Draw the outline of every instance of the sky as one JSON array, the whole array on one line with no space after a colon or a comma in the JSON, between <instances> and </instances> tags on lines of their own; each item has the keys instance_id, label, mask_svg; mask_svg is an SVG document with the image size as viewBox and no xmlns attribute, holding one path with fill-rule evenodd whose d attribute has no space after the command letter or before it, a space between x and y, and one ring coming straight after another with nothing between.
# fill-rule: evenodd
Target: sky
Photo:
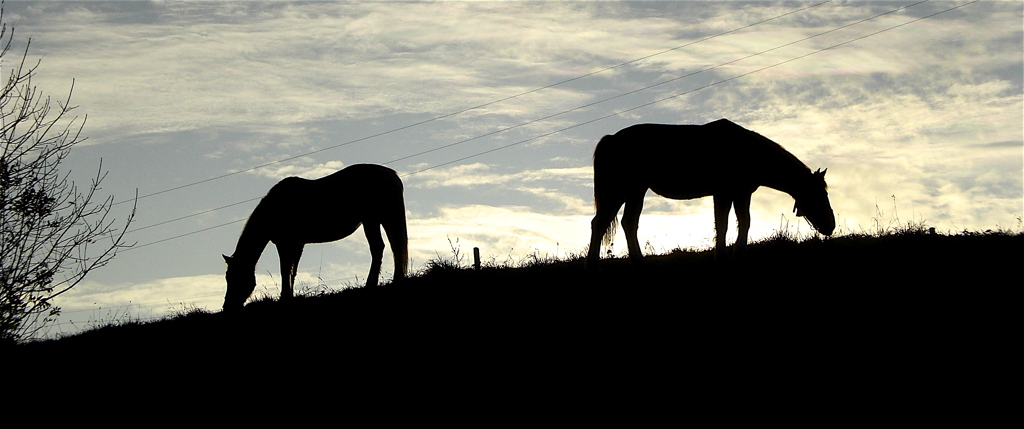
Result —
<instances>
[{"instance_id":1,"label":"sky","mask_svg":"<svg viewBox=\"0 0 1024 429\"><path fill-rule=\"evenodd\" d=\"M384 164L396 170L405 184L412 273L423 269L428 260L461 256L467 265L476 246L487 263L574 255L586 251L593 208L591 152L599 138L636 123L702 124L725 117L782 145L812 169L825 168L838 234L871 232L915 221L943 232L995 229L1020 231L1024 206L1024 31L1024 3L1016 1L950 2L440 2L5 2L3 20L15 30L15 48L0 64L4 76L30 37L29 59L41 61L33 83L47 96L64 101L74 82L72 99L86 138L61 167L83 182L101 167L108 172L100 193L116 200L112 216L125 220L138 191L137 213L126 240L135 244L56 301L64 312L47 335L68 334L108 321L153 319L195 308L219 311L225 290L223 254L231 254L246 218L273 183L289 176L317 178L356 163ZM715 236L710 198L674 202L648 192L638 234L647 252L710 247ZM361 232L335 243L307 245L299 269L297 290L311 292L363 284L370 260L365 238ZM763 187L753 197L751 238L757 240L780 230L812 235L810 225L792 214L792 197ZM257 266L257 296L279 296L280 275L275 248L270 245ZM347 202L326 198L293 207L299 211L345 211ZM392 260L386 251L382 279L392 278Z\"/></svg>"}]
</instances>

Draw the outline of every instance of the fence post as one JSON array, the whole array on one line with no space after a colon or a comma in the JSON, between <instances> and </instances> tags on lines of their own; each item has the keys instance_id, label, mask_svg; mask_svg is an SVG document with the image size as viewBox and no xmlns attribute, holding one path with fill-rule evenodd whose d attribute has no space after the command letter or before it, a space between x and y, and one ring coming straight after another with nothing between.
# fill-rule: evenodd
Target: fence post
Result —
<instances>
[{"instance_id":1,"label":"fence post","mask_svg":"<svg viewBox=\"0 0 1024 429\"><path fill-rule=\"evenodd\" d=\"M478 247L474 247L473 251L474 257L474 270L481 270L480 251Z\"/></svg>"}]
</instances>

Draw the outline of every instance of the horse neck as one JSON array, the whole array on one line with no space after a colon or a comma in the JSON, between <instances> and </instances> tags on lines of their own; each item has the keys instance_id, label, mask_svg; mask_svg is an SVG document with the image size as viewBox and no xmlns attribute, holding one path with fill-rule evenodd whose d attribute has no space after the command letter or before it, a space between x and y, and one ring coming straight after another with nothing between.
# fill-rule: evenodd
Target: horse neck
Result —
<instances>
[{"instance_id":1,"label":"horse neck","mask_svg":"<svg viewBox=\"0 0 1024 429\"><path fill-rule=\"evenodd\" d=\"M268 236L263 232L258 220L251 217L247 222L237 243L232 258L240 263L255 266L261 254L270 241Z\"/></svg>"},{"instance_id":2,"label":"horse neck","mask_svg":"<svg viewBox=\"0 0 1024 429\"><path fill-rule=\"evenodd\" d=\"M790 153L779 147L779 152L776 152L764 158L766 167L762 181L762 185L787 193L795 198L799 194L806 188L810 174L810 169Z\"/></svg>"}]
</instances>

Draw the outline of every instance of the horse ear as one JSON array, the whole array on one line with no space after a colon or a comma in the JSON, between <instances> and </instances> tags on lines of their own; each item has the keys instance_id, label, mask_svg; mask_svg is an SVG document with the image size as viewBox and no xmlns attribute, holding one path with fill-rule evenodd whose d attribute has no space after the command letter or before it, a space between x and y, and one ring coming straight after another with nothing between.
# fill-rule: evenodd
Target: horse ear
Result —
<instances>
[{"instance_id":1,"label":"horse ear","mask_svg":"<svg viewBox=\"0 0 1024 429\"><path fill-rule=\"evenodd\" d=\"M230 264L231 260L231 257L222 254L223 259L224 257L225 263L226 263Z\"/></svg>"}]
</instances>

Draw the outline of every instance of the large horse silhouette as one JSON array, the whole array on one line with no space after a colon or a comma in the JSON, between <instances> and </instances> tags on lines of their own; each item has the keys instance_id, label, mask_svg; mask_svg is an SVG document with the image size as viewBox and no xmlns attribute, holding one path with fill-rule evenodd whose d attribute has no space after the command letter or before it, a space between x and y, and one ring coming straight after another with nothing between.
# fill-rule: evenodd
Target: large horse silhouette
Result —
<instances>
[{"instance_id":1,"label":"large horse silhouette","mask_svg":"<svg viewBox=\"0 0 1024 429\"><path fill-rule=\"evenodd\" d=\"M621 223L624 229L630 260L634 266L642 266L642 254L637 235L638 223L647 189L667 198L683 200L711 196L714 200L716 239L715 257L725 250L729 210L735 206L738 222L738 235L735 247L736 254L744 253L750 224L750 196L759 186L766 186L789 194L795 198L794 210L798 216L805 216L814 228L826 235L831 235L836 224L828 197L824 171L811 172L808 167L776 143L759 134L744 128L726 119L721 119L704 125L681 125L641 124L628 127L601 139L594 152L594 185L596 214L591 223L592 233L587 260L588 267L595 270L599 262L602 242L607 244L614 233L617 212L625 204Z\"/></svg>"},{"instance_id":2,"label":"large horse silhouette","mask_svg":"<svg viewBox=\"0 0 1024 429\"><path fill-rule=\"evenodd\" d=\"M224 310L240 309L255 288L255 265L268 243L273 242L276 246L280 257L283 299L292 298L297 265L305 244L337 241L350 235L362 224L368 242L372 258L366 286L377 286L385 245L380 232L382 225L393 250L395 267L394 280L404 279L408 259L407 248L407 231L402 181L393 170L379 165L356 164L314 181L291 176L274 185L253 211L242 232L232 256L224 256L227 266L227 290L223 306Z\"/></svg>"}]
</instances>

